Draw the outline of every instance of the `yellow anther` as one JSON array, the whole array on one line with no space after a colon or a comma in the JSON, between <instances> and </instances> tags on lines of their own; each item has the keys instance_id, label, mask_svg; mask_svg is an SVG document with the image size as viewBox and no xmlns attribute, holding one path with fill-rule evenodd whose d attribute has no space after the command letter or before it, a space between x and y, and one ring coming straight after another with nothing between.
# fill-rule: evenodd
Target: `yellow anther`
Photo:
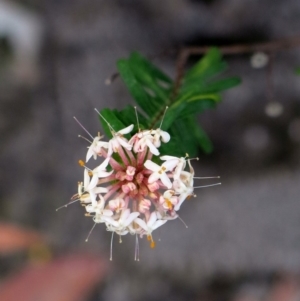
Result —
<instances>
[{"instance_id":1,"label":"yellow anther","mask_svg":"<svg viewBox=\"0 0 300 301\"><path fill-rule=\"evenodd\" d=\"M80 160L78 161L79 165L83 167L85 164L83 160Z\"/></svg>"},{"instance_id":2,"label":"yellow anther","mask_svg":"<svg viewBox=\"0 0 300 301\"><path fill-rule=\"evenodd\" d=\"M89 171L88 174L90 177L93 176L93 172Z\"/></svg>"},{"instance_id":3,"label":"yellow anther","mask_svg":"<svg viewBox=\"0 0 300 301\"><path fill-rule=\"evenodd\" d=\"M153 240L152 235L147 235L147 240L152 242L150 242L150 247L153 248L155 248L155 242Z\"/></svg>"},{"instance_id":4,"label":"yellow anther","mask_svg":"<svg viewBox=\"0 0 300 301\"><path fill-rule=\"evenodd\" d=\"M173 207L173 205L169 199L165 199L168 207L171 211Z\"/></svg>"}]
</instances>

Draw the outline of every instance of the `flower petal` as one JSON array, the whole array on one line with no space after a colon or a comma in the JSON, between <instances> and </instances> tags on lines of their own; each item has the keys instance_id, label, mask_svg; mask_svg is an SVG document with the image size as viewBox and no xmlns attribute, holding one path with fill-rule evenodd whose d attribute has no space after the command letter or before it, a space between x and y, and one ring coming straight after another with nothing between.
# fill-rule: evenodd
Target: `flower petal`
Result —
<instances>
[{"instance_id":1,"label":"flower petal","mask_svg":"<svg viewBox=\"0 0 300 301\"><path fill-rule=\"evenodd\" d=\"M119 131L117 132L122 135L127 134L131 132L134 126L133 124Z\"/></svg>"},{"instance_id":2,"label":"flower petal","mask_svg":"<svg viewBox=\"0 0 300 301\"><path fill-rule=\"evenodd\" d=\"M172 184L168 176L164 173L163 172L160 176L160 178L163 184L169 189L172 187ZM149 178L150 180L150 177Z\"/></svg>"},{"instance_id":3,"label":"flower petal","mask_svg":"<svg viewBox=\"0 0 300 301\"><path fill-rule=\"evenodd\" d=\"M148 231L148 229L147 225L144 220L140 219L141 218L137 218L136 217L135 222L146 231Z\"/></svg>"},{"instance_id":4,"label":"flower petal","mask_svg":"<svg viewBox=\"0 0 300 301\"><path fill-rule=\"evenodd\" d=\"M160 154L160 153L156 147L154 145L149 139L146 139L145 142L149 149L151 153L157 156Z\"/></svg>"},{"instance_id":5,"label":"flower petal","mask_svg":"<svg viewBox=\"0 0 300 301\"><path fill-rule=\"evenodd\" d=\"M165 143L169 142L170 138L170 136L168 132L160 130L162 131L160 131L161 133L162 141Z\"/></svg>"},{"instance_id":6,"label":"flower petal","mask_svg":"<svg viewBox=\"0 0 300 301\"><path fill-rule=\"evenodd\" d=\"M156 172L155 172L151 174L148 179L148 183L151 184L157 181L161 176Z\"/></svg>"},{"instance_id":7,"label":"flower petal","mask_svg":"<svg viewBox=\"0 0 300 301\"><path fill-rule=\"evenodd\" d=\"M134 221L132 220L134 220L141 214L138 212L134 212L130 214L123 224L124 227L126 227Z\"/></svg>"},{"instance_id":8,"label":"flower petal","mask_svg":"<svg viewBox=\"0 0 300 301\"><path fill-rule=\"evenodd\" d=\"M155 223L157 219L157 215L156 212L152 212L148 221L147 224L148 227L152 228L153 224Z\"/></svg>"},{"instance_id":9,"label":"flower petal","mask_svg":"<svg viewBox=\"0 0 300 301\"><path fill-rule=\"evenodd\" d=\"M158 171L159 169L160 171L160 166L152 161L151 160L147 160L144 164L145 167L150 170L154 172Z\"/></svg>"},{"instance_id":10,"label":"flower petal","mask_svg":"<svg viewBox=\"0 0 300 301\"><path fill-rule=\"evenodd\" d=\"M166 218L165 220L157 220L154 224L152 228L152 230L154 230L161 226L167 222Z\"/></svg>"}]
</instances>

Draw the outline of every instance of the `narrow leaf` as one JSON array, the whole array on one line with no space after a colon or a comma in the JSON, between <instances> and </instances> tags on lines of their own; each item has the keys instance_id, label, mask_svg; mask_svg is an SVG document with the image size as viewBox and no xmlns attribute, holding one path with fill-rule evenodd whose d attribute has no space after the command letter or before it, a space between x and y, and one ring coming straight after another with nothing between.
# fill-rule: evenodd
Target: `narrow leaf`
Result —
<instances>
[{"instance_id":1,"label":"narrow leaf","mask_svg":"<svg viewBox=\"0 0 300 301\"><path fill-rule=\"evenodd\" d=\"M215 107L218 102L220 102L221 98L220 95L216 94L199 94L201 95L196 95L186 96L186 99L182 98L181 98L177 101L186 103L186 105L182 111L181 112L179 118L183 118L193 114L198 113L198 114L208 109L213 108Z\"/></svg>"},{"instance_id":2,"label":"narrow leaf","mask_svg":"<svg viewBox=\"0 0 300 301\"><path fill-rule=\"evenodd\" d=\"M226 69L227 65L222 59L220 51L216 48L211 48L202 59L187 72L184 79L184 82L192 81L196 79L199 81L203 81L209 77L210 77Z\"/></svg>"},{"instance_id":3,"label":"narrow leaf","mask_svg":"<svg viewBox=\"0 0 300 301\"><path fill-rule=\"evenodd\" d=\"M223 79L204 85L203 83L201 84L194 84L193 86L183 87L181 91L182 94L188 93L199 94L216 93L231 88L240 84L241 83L241 79L237 77L232 77Z\"/></svg>"},{"instance_id":4,"label":"narrow leaf","mask_svg":"<svg viewBox=\"0 0 300 301\"><path fill-rule=\"evenodd\" d=\"M148 60L142 56L142 55L137 52L133 52L130 57L130 60L135 62L141 66L143 70L147 70L150 75L154 78L162 81L171 85L172 84L172 80L164 73L160 70L153 64Z\"/></svg>"},{"instance_id":5,"label":"narrow leaf","mask_svg":"<svg viewBox=\"0 0 300 301\"><path fill-rule=\"evenodd\" d=\"M109 126L110 125L114 131L118 131L124 128L129 125L124 125L121 121L117 116L113 110L107 108L100 111L100 112L105 119L105 121L100 115L99 118L102 125L106 135L111 138L112 136L111 130ZM109 125L107 123L108 121Z\"/></svg>"},{"instance_id":6,"label":"narrow leaf","mask_svg":"<svg viewBox=\"0 0 300 301\"><path fill-rule=\"evenodd\" d=\"M118 69L122 78L124 81L131 94L135 100L146 114L149 116L153 116L156 112L156 107L152 105L152 103L150 97L143 88L138 82L132 70L131 69L129 62L126 60L122 59L117 62Z\"/></svg>"}]
</instances>

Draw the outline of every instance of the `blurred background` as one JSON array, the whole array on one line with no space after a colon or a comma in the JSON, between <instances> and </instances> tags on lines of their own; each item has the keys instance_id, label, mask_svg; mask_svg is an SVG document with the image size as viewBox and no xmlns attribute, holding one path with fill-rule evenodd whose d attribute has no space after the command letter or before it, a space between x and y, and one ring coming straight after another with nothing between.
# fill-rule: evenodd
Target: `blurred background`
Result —
<instances>
[{"instance_id":1,"label":"blurred background","mask_svg":"<svg viewBox=\"0 0 300 301\"><path fill-rule=\"evenodd\" d=\"M77 136L83 132L73 120L75 115L94 136L101 128L94 108L120 108L132 102L129 93L119 78L108 86L104 83L116 70L116 60L129 55L131 51L138 51L147 56L156 58L152 61L174 78L177 50L184 46L250 44L286 38L300 34L300 2L296 0L276 1L238 0L98 0L48 1L27 0L23 1L0 1L0 222L0 301L10 301L23 296L23 300L108 301L131 300L274 301L300 301L300 206L299 202L300 164L300 77L295 74L295 69L300 66L300 51L296 48L274 53L271 74L267 64L256 69L257 53L224 56L229 65L228 74L240 76L243 81L241 85L224 93L222 104L200 116L199 121L214 143L214 153L207 155L199 152L200 159L196 168L198 176L221 175L222 186L198 190L196 198L185 202L180 215L190 228L185 228L180 221L169 222L157 232L160 239L155 249L150 249L147 241L140 241L140 262L134 262L134 237L124 237L122 245L115 241L113 249L113 261L109 262L110 235L101 224L96 227L87 243L85 239L93 224L92 220L84 217L83 209L78 203L56 212L56 208L66 203L77 190L77 182L82 180L82 169L76 162L85 156L86 143ZM200 57L192 57L188 63L193 63Z\"/></svg>"}]
</instances>

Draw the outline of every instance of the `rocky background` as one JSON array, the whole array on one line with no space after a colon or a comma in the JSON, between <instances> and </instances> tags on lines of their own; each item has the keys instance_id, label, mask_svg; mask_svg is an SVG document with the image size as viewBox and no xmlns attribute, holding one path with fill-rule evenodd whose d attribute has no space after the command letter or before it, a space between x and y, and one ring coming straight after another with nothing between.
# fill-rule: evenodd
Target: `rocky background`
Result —
<instances>
[{"instance_id":1,"label":"rocky background","mask_svg":"<svg viewBox=\"0 0 300 301\"><path fill-rule=\"evenodd\" d=\"M17 2L0 2L0 206L0 219L37 230L45 236L53 256L76 251L91 252L109 260L110 235L101 225L96 227L88 243L84 241L93 224L91 220L83 217L83 209L77 204L56 212L56 208L68 202L70 196L76 193L77 183L82 177L82 170L76 162L85 155L86 143L76 136L83 132L73 120L75 115L93 135L101 129L94 108L119 108L133 101L119 78L108 87L103 82L116 71L115 61L135 50L155 58L154 62L174 78L175 72L176 49L188 45L224 45L268 41L298 35L300 26L300 2L295 0L279 1L237 0L109 0L40 1L28 0ZM223 186L198 190L196 199L186 201L180 215L188 225L188 230L178 221L167 223L158 234L161 239L154 250L150 249L147 242L141 241L141 262L134 262L134 237L124 237L122 245L115 241L113 262L108 264L111 271L89 300L290 300L299 294L298 276L300 269L300 205L299 200L300 164L300 78L293 72L300 63L299 48L275 53L272 81L274 98L270 103L280 105L279 116L273 117L265 113L270 101L267 96L266 68L255 69L250 65L251 54L225 56L230 66L228 73L241 76L243 83L238 87L224 93L223 103L214 111L209 111L199 117L199 121L212 139L216 150L210 155L199 153L198 176L221 175ZM169 55L156 55L166 50Z\"/></svg>"}]
</instances>

